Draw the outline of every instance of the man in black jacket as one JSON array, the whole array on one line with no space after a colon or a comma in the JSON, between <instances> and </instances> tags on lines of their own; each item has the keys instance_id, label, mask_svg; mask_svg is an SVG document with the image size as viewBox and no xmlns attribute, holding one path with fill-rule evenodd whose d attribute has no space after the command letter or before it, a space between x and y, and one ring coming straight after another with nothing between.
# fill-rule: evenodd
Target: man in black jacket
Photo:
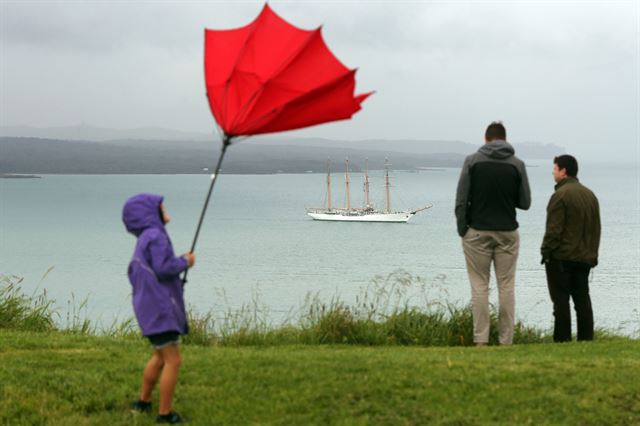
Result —
<instances>
[{"instance_id":1,"label":"man in black jacket","mask_svg":"<svg viewBox=\"0 0 640 426\"><path fill-rule=\"evenodd\" d=\"M491 263L494 263L499 296L499 344L507 345L512 343L515 318L515 297L514 293L516 265L519 251L518 223L516 219L516 208L527 210L531 203L530 189L524 163L514 155L514 149L506 140L506 130L501 122L493 122L487 128L485 134L485 144L475 153L466 158L462 168L457 190L455 210L458 232L462 240L469 279L471 284L474 331L474 342L480 346L488 343L490 319L489 308L489 287Z\"/></svg>"},{"instance_id":2,"label":"man in black jacket","mask_svg":"<svg viewBox=\"0 0 640 426\"><path fill-rule=\"evenodd\" d=\"M593 340L593 316L588 283L589 270L597 265L601 228L598 200L591 190L581 184L577 179L578 165L577 160L568 154L554 158L553 176L556 183L555 190L548 204L546 230L541 248L542 260L545 265L549 291L554 307L554 342L571 341L571 320L569 298L573 299L577 320L577 340Z\"/></svg>"}]
</instances>

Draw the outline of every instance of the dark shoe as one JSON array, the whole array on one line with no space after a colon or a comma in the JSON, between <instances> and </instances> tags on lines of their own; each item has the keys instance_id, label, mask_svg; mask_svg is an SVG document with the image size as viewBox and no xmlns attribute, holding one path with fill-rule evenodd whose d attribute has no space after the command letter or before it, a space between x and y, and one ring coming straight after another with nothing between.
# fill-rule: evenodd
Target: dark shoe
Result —
<instances>
[{"instance_id":1,"label":"dark shoe","mask_svg":"<svg viewBox=\"0 0 640 426\"><path fill-rule=\"evenodd\" d=\"M169 414L165 415L158 415L156 418L156 423L166 423L170 424L183 423L184 421L181 417L180 415L175 412L170 412Z\"/></svg>"},{"instance_id":2,"label":"dark shoe","mask_svg":"<svg viewBox=\"0 0 640 426\"><path fill-rule=\"evenodd\" d=\"M146 413L150 412L152 408L152 404L151 401L147 401L137 400L138 401L134 401L131 405L131 411L134 412L142 413Z\"/></svg>"}]
</instances>

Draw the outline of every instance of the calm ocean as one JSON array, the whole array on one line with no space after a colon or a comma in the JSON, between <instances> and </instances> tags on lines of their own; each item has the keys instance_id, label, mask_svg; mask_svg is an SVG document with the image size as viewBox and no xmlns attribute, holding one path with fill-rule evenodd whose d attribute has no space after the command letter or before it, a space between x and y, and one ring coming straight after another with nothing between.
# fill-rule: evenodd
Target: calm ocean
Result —
<instances>
[{"instance_id":1,"label":"calm ocean","mask_svg":"<svg viewBox=\"0 0 640 426\"><path fill-rule=\"evenodd\" d=\"M409 224L315 222L305 215L305 206L319 206L325 199L325 174L277 175L220 175L196 251L197 263L189 275L185 298L196 310L222 312L249 303L256 295L277 324L291 308L300 307L308 294L316 294L327 301L336 296L350 304L376 275L386 275L401 269L437 287L438 297L462 305L469 301L469 290L460 241L455 231L453 207L459 169L439 169L411 173L398 171L393 174L392 203L399 208L418 207L432 202L432 208L419 214ZM57 301L62 319L66 315L67 301L88 299L87 315L106 324L132 315L126 270L135 240L125 232L120 217L125 198L139 192L163 193L172 221L168 228L177 254L188 250L209 182L207 175L108 175L86 176L47 175L40 179L0 179L0 273L24 276L23 287L29 292L42 288ZM640 330L640 181L638 168L584 164L580 173L581 181L592 189L600 199L603 228L599 265L592 275L591 288L596 324L632 333ZM516 286L517 316L527 324L547 328L553 321L543 268L540 264L539 247L544 231L546 204L553 190L550 164L534 163L528 169L534 203L529 211L519 213L521 248ZM362 203L362 175L352 174L352 204ZM371 174L373 197L381 206L383 190L381 172ZM341 173L334 173L333 205L344 202ZM52 266L52 271L41 281L43 274Z\"/></svg>"}]
</instances>

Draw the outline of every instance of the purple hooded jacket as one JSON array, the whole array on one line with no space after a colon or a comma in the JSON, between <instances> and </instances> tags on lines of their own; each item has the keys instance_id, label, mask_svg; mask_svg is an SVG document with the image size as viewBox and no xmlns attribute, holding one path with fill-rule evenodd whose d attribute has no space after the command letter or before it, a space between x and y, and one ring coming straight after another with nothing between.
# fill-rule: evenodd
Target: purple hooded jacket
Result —
<instances>
[{"instance_id":1,"label":"purple hooded jacket","mask_svg":"<svg viewBox=\"0 0 640 426\"><path fill-rule=\"evenodd\" d=\"M160 206L163 201L163 196L142 193L129 198L124 205L122 218L127 230L138 238L133 256L128 268L128 275L132 288L132 298L134 311L143 335L147 336L172 331L185 335L188 331L188 327L183 296L183 288L179 274L189 266L185 258L175 256L171 243L160 215Z\"/></svg>"}]
</instances>

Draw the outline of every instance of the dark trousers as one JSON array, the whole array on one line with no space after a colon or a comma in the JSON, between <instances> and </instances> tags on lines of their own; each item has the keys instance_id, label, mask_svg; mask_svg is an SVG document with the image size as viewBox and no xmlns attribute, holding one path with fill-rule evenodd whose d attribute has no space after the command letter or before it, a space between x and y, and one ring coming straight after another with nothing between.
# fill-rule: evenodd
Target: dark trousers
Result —
<instances>
[{"instance_id":1,"label":"dark trousers","mask_svg":"<svg viewBox=\"0 0 640 426\"><path fill-rule=\"evenodd\" d=\"M577 320L577 340L593 340L594 327L592 307L589 293L588 278L591 267L587 264L574 262L550 260L545 264L548 287L554 310L554 342L560 342L571 341L571 326L570 297L573 301Z\"/></svg>"}]
</instances>

